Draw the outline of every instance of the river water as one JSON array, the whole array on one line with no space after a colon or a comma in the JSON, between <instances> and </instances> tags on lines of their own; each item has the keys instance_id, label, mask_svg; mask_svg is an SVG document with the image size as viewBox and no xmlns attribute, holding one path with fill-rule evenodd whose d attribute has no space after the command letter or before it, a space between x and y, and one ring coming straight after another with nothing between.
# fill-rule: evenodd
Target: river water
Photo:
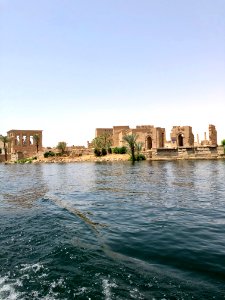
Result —
<instances>
[{"instance_id":1,"label":"river water","mask_svg":"<svg viewBox=\"0 0 225 300\"><path fill-rule=\"evenodd\" d=\"M166 162L143 162L132 164L132 162L51 164L0 165L0 299L168 299L225 299L225 161L170 161Z\"/></svg>"}]
</instances>

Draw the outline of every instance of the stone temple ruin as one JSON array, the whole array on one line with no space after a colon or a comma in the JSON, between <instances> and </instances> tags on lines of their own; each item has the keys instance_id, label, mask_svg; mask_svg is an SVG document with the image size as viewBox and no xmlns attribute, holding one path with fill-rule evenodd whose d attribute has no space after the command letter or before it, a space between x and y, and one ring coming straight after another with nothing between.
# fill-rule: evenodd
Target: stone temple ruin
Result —
<instances>
[{"instance_id":1,"label":"stone temple ruin","mask_svg":"<svg viewBox=\"0 0 225 300\"><path fill-rule=\"evenodd\" d=\"M173 126L171 130L169 142L166 139L166 133L165 128L155 127L152 125L139 125L135 128L131 128L128 126L114 126L111 128L97 128L95 132L95 137L98 137L104 134L108 135L112 143L112 147L119 147L126 146L126 144L123 140L123 136L129 134L136 134L138 137L137 142L142 143L142 153L148 158L156 159L181 158L215 158L224 153L224 150L217 147L217 131L215 126L210 124L208 134L208 140L205 131L204 140L200 141L198 134L195 141L191 126ZM11 130L6 133L9 139L7 146L8 160L14 160L36 156L43 155L42 150L44 149L42 146L42 130ZM75 155L89 154L93 153L93 144L88 142L88 148L75 146L71 147L70 152ZM4 160L4 149L3 144L0 140L0 162ZM37 153L37 145L34 136L38 135L39 139L38 144L39 153Z\"/></svg>"},{"instance_id":2,"label":"stone temple ruin","mask_svg":"<svg viewBox=\"0 0 225 300\"><path fill-rule=\"evenodd\" d=\"M155 127L151 125L142 125L140 126L136 126L136 128L132 129L128 126L115 126L112 128L97 128L96 130L96 134L95 136L97 137L105 133L109 134L112 138L112 146L115 147L119 147L124 146L123 136L127 134L137 134L138 136L138 141L143 143L144 150L150 150L153 148L163 148L165 144L165 128Z\"/></svg>"},{"instance_id":3,"label":"stone temple ruin","mask_svg":"<svg viewBox=\"0 0 225 300\"><path fill-rule=\"evenodd\" d=\"M197 142L195 142L194 137L191 126L173 126L170 135L171 140L166 142L166 133L165 128L157 127L152 126L154 125L140 125L133 129L128 126L115 126L111 128L97 128L95 133L95 137L101 136L102 134L107 133L111 138L112 143L112 147L120 147L125 145L125 142L123 140L123 136L127 134L138 134L138 142L142 143L143 147L143 150L148 158L158 157L162 156L168 157L172 156L176 157L180 156L183 157L192 156L194 157L207 155L211 156L217 152L217 132L215 126L210 124L209 127L209 140L206 139L206 132L205 135L205 139L200 142L197 135Z\"/></svg>"},{"instance_id":4,"label":"stone temple ruin","mask_svg":"<svg viewBox=\"0 0 225 300\"><path fill-rule=\"evenodd\" d=\"M38 147L41 152L42 148L42 130L11 130L7 132L7 136L8 136L10 141L8 147L8 154L11 155L11 158L18 159L26 157L29 157L37 154L37 146L34 138L34 134L39 136Z\"/></svg>"}]
</instances>

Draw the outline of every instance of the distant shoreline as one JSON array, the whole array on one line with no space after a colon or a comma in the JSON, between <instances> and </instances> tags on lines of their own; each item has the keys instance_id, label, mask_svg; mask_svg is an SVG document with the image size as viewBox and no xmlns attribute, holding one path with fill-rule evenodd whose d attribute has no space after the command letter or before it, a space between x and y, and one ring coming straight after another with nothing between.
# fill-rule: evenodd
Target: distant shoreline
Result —
<instances>
[{"instance_id":1,"label":"distant shoreline","mask_svg":"<svg viewBox=\"0 0 225 300\"><path fill-rule=\"evenodd\" d=\"M89 154L91 155L85 155L77 157L61 156L57 157L39 158L37 160L33 160L31 163L35 164L44 163L67 163L86 162L123 162L127 161L128 163L130 155L128 154L110 154L105 156L97 157L93 154ZM146 161L169 161L200 160L221 160L225 159L225 155L219 155L216 157L212 157L208 156L202 157L161 157L147 158ZM14 164L17 162L11 161L8 161L3 163L7 164ZM27 162L25 164L29 163L31 162Z\"/></svg>"}]
</instances>

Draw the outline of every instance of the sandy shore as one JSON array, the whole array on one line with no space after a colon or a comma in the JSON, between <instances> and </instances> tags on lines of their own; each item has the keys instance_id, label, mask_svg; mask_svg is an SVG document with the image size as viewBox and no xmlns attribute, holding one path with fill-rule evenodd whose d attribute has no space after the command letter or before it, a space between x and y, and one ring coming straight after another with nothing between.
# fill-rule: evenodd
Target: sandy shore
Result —
<instances>
[{"instance_id":1,"label":"sandy shore","mask_svg":"<svg viewBox=\"0 0 225 300\"><path fill-rule=\"evenodd\" d=\"M35 160L24 162L27 163L31 163L31 162L35 164L38 163L65 163L86 162L114 162L125 161L129 161L130 155L128 154L109 154L105 156L100 157L96 157L93 153L88 155L84 155L76 157L66 156L59 156L44 158L43 156L39 156L37 160ZM156 157L148 159L146 160L153 161L166 161L187 160L216 160L220 159L224 160L225 159L225 155L219 155L217 156L193 157L192 156L186 157ZM7 164L13 164L16 162L12 161L8 161L4 163Z\"/></svg>"},{"instance_id":2,"label":"sandy shore","mask_svg":"<svg viewBox=\"0 0 225 300\"><path fill-rule=\"evenodd\" d=\"M99 157L94 156L96 155L91 154L89 155L85 155L77 157L58 157L40 158L38 159L33 161L33 163L41 163L39 162L48 163L60 163L79 162L102 162L121 161L128 161L130 156L128 155L130 154L122 154L124 155L118 154L110 154L105 156Z\"/></svg>"}]
</instances>

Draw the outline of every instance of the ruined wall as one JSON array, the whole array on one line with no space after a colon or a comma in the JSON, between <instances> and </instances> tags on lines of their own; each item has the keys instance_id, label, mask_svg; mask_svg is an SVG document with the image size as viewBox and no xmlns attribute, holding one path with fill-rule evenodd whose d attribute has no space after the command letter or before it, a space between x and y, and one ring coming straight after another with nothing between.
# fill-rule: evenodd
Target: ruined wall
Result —
<instances>
[{"instance_id":1,"label":"ruined wall","mask_svg":"<svg viewBox=\"0 0 225 300\"><path fill-rule=\"evenodd\" d=\"M127 130L124 129L120 131L118 136L119 136L118 140L117 139L115 139L115 146L125 146L126 144L122 139L125 134L135 134L138 136L137 141L143 144L143 150L151 150L151 149L164 147L166 134L165 133L165 128L158 128L160 127L155 128L154 126L150 125L143 125L139 126L136 126L136 128ZM118 145L117 143L119 141Z\"/></svg>"},{"instance_id":2,"label":"ruined wall","mask_svg":"<svg viewBox=\"0 0 225 300\"><path fill-rule=\"evenodd\" d=\"M194 146L194 136L192 132L192 127L190 126L173 126L170 136L171 136L171 141L172 147L187 147Z\"/></svg>"},{"instance_id":3,"label":"ruined wall","mask_svg":"<svg viewBox=\"0 0 225 300\"><path fill-rule=\"evenodd\" d=\"M98 137L106 133L110 135L113 135L113 129L111 128L96 128L95 133L95 137Z\"/></svg>"},{"instance_id":4,"label":"ruined wall","mask_svg":"<svg viewBox=\"0 0 225 300\"><path fill-rule=\"evenodd\" d=\"M23 153L23 157L28 157L34 155L37 151L36 143L35 142L34 138L33 138L35 134L39 134L39 151L43 150L42 149L42 130L11 130L7 132L7 134L10 140L8 147L8 150L9 154L15 154L19 152Z\"/></svg>"},{"instance_id":5,"label":"ruined wall","mask_svg":"<svg viewBox=\"0 0 225 300\"><path fill-rule=\"evenodd\" d=\"M215 126L211 124L209 126L209 145L213 146L217 146L217 131Z\"/></svg>"},{"instance_id":6,"label":"ruined wall","mask_svg":"<svg viewBox=\"0 0 225 300\"><path fill-rule=\"evenodd\" d=\"M153 149L166 148L175 148L200 146L203 143L199 143L199 139L197 135L197 143L194 143L194 137L191 126L173 126L170 136L171 136L171 141L166 141L166 133L165 128L157 127L152 126L154 125L139 125L132 129L128 126L115 126L112 128L100 128L95 130L99 136L105 132L108 132L112 134L112 138L113 142L112 147L120 147L126 144L123 140L123 136L127 134L137 134L138 136L137 142L143 143L143 150L146 151ZM209 140L204 141L204 146L217 146L217 132L215 126L210 124L209 127Z\"/></svg>"},{"instance_id":7,"label":"ruined wall","mask_svg":"<svg viewBox=\"0 0 225 300\"><path fill-rule=\"evenodd\" d=\"M127 134L128 131L129 133L130 127L128 126L113 126L113 142L112 146L115 147L117 147L123 145L123 143L122 139L123 135Z\"/></svg>"}]
</instances>

